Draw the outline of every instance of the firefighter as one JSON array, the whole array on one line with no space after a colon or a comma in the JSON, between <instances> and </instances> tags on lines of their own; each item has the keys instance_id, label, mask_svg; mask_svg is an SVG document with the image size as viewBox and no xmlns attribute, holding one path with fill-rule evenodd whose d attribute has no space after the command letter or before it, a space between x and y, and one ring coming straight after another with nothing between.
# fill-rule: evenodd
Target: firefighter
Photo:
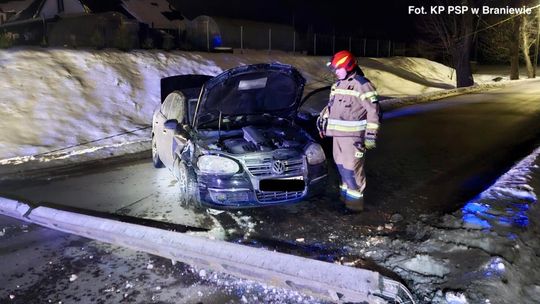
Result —
<instances>
[{"instance_id":1,"label":"firefighter","mask_svg":"<svg viewBox=\"0 0 540 304\"><path fill-rule=\"evenodd\" d=\"M331 88L330 96L328 104L320 114L317 124L321 137L326 136L333 136L333 156L341 177L340 193L341 198L345 203L346 208L357 213L364 210L364 199L363 195L366 185L366 179L364 170L365 150L374 148L379 127L379 112L378 95L374 87L361 71L353 54L345 50L337 53L332 57L328 65L334 72L338 80Z\"/></svg>"}]
</instances>

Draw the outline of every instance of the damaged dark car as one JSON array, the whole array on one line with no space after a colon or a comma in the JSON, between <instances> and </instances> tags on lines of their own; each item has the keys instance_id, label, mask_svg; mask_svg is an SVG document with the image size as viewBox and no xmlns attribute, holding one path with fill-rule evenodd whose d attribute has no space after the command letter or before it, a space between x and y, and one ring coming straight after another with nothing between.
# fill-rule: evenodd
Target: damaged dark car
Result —
<instances>
[{"instance_id":1,"label":"damaged dark car","mask_svg":"<svg viewBox=\"0 0 540 304\"><path fill-rule=\"evenodd\" d=\"M161 104L153 114L152 143L152 155L154 167L168 167L178 180L181 200L212 208L241 208L296 203L321 189L327 176L326 156L320 145L303 129L296 122L304 88L305 80L293 66L278 64L257 64L237 67L226 71L214 77L202 75L184 75L168 77L161 80Z\"/></svg>"}]
</instances>

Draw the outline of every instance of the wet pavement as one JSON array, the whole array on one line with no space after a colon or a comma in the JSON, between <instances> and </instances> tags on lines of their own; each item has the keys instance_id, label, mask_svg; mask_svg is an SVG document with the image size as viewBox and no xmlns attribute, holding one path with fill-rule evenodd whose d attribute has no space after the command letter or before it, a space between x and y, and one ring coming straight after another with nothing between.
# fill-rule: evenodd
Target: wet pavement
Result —
<instances>
[{"instance_id":1,"label":"wet pavement","mask_svg":"<svg viewBox=\"0 0 540 304\"><path fill-rule=\"evenodd\" d=\"M442 215L458 210L471 199L489 186L516 162L528 154L538 145L540 137L540 81L529 81L479 94L463 95L423 105L411 106L386 113L375 150L367 153L367 168L368 188L366 192L367 210L360 214L353 214L346 211L337 199L337 178L334 170L330 170L330 181L324 195L303 202L297 205L246 210L209 213L179 204L175 180L167 169L156 170L151 167L150 158L112 164L74 167L23 180L4 180L0 182L0 195L29 200L35 203L50 203L150 219L200 228L192 233L287 252L319 259L385 271L375 258L365 254L381 238L422 241L430 237L428 233L414 232L414 225L436 220ZM396 273L386 270L388 276L397 277Z\"/></svg>"}]
</instances>

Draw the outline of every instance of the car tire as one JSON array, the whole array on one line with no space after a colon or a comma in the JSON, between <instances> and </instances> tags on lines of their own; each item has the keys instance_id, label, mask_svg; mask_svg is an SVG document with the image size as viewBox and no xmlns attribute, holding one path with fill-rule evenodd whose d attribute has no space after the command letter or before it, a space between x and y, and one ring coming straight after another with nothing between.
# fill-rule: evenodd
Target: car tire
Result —
<instances>
[{"instance_id":1,"label":"car tire","mask_svg":"<svg viewBox=\"0 0 540 304\"><path fill-rule=\"evenodd\" d=\"M159 156L157 148L157 140L156 140L154 135L152 135L152 144L151 142L152 148L151 146L152 154L152 162L154 167L157 168L163 168L164 166L164 165Z\"/></svg>"},{"instance_id":2,"label":"car tire","mask_svg":"<svg viewBox=\"0 0 540 304\"><path fill-rule=\"evenodd\" d=\"M192 206L196 208L202 208L198 186L196 176L192 168L188 167L185 162L180 160L177 158L174 163L174 173L178 181L179 187L179 196L181 204L185 204L187 206Z\"/></svg>"}]
</instances>

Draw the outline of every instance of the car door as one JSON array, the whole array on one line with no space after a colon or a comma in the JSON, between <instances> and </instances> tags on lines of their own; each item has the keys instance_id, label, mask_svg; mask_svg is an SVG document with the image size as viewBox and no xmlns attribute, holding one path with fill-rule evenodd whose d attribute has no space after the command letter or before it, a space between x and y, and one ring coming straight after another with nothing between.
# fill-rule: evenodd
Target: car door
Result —
<instances>
[{"instance_id":1,"label":"car door","mask_svg":"<svg viewBox=\"0 0 540 304\"><path fill-rule=\"evenodd\" d=\"M165 116L167 121L177 120L178 124L175 129L168 129L164 126L163 133L163 139L164 153L162 154L162 162L168 167L172 167L177 149L182 149L187 140L187 133L185 129L186 123L186 100L184 94L179 91L174 91L167 96L163 104L167 104Z\"/></svg>"},{"instance_id":2,"label":"car door","mask_svg":"<svg viewBox=\"0 0 540 304\"><path fill-rule=\"evenodd\" d=\"M321 140L318 130L316 126L316 121L319 115L319 114L328 103L330 92L331 87L327 86L312 91L305 95L302 100L297 114L296 123L309 133L314 139L323 142L328 140Z\"/></svg>"},{"instance_id":3,"label":"car door","mask_svg":"<svg viewBox=\"0 0 540 304\"><path fill-rule=\"evenodd\" d=\"M314 90L305 95L302 100L299 107L299 112L304 113L310 116L318 116L322 110L328 103L329 98L330 94L331 86L325 86L327 87L322 87Z\"/></svg>"}]
</instances>

